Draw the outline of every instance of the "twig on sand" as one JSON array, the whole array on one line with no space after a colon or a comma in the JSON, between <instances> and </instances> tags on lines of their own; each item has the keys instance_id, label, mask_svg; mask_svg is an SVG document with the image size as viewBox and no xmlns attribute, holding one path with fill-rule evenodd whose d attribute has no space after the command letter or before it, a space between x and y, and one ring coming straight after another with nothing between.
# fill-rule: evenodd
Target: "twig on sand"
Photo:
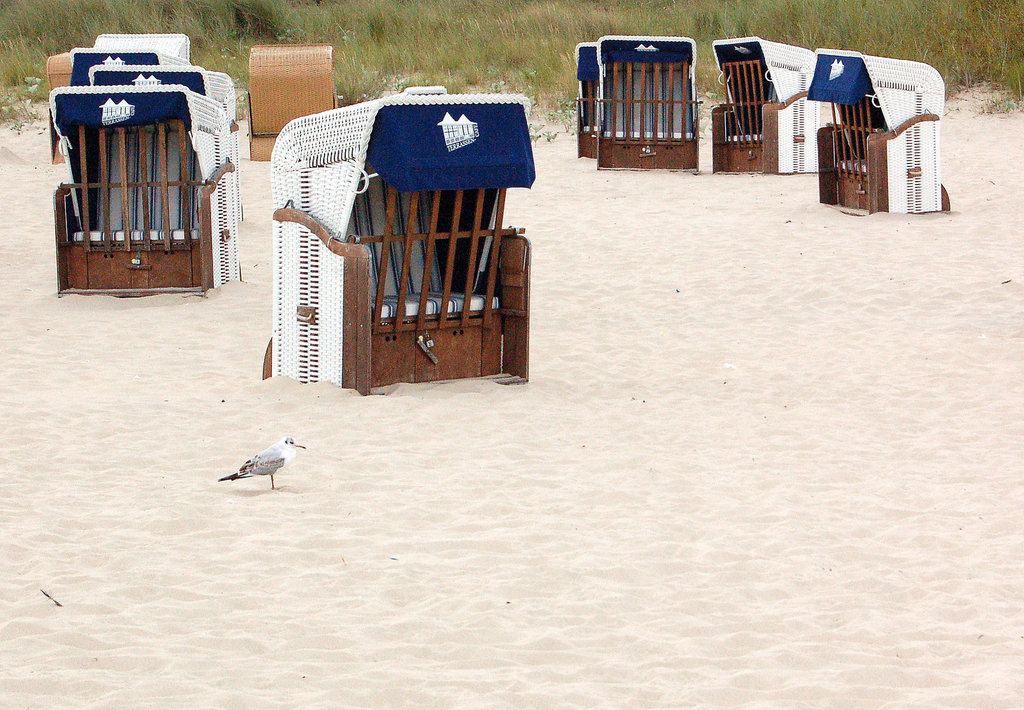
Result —
<instances>
[{"instance_id":1,"label":"twig on sand","mask_svg":"<svg viewBox=\"0 0 1024 710\"><path fill-rule=\"evenodd\" d=\"M60 603L44 590L40 589L40 592L49 599L58 607L62 607L64 606Z\"/></svg>"}]
</instances>

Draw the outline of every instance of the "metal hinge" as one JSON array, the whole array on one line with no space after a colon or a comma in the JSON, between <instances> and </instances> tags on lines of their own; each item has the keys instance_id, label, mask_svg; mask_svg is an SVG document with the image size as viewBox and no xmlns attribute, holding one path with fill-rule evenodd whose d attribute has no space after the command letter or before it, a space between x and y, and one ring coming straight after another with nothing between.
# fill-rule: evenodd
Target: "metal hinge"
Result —
<instances>
[{"instance_id":1,"label":"metal hinge","mask_svg":"<svg viewBox=\"0 0 1024 710\"><path fill-rule=\"evenodd\" d=\"M296 313L298 322L309 325L318 325L317 314L317 308L310 306L297 306Z\"/></svg>"},{"instance_id":2,"label":"metal hinge","mask_svg":"<svg viewBox=\"0 0 1024 710\"><path fill-rule=\"evenodd\" d=\"M428 333L424 333L417 337L416 342L419 347L424 353L434 364L438 364L439 360L437 356L433 351L434 341Z\"/></svg>"}]
</instances>

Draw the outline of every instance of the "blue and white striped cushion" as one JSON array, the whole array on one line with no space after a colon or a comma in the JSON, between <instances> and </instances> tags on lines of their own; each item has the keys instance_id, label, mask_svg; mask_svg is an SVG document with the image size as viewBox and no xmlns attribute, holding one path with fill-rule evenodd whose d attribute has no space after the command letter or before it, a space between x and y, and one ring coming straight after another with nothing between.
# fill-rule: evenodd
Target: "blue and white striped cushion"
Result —
<instances>
[{"instance_id":1,"label":"blue and white striped cushion","mask_svg":"<svg viewBox=\"0 0 1024 710\"><path fill-rule=\"evenodd\" d=\"M419 313L420 294L411 294L406 298L404 317L416 317ZM441 302L441 293L429 293L425 311L428 316L436 315L440 312ZM461 313L465 298L463 293L452 293L449 298L447 314ZM382 318L394 318L397 308L397 296L386 296L384 300ZM485 295L475 294L471 297L470 306L471 313L482 311L485 303ZM494 296L492 300L492 308L496 309L500 307L499 297Z\"/></svg>"}]
</instances>

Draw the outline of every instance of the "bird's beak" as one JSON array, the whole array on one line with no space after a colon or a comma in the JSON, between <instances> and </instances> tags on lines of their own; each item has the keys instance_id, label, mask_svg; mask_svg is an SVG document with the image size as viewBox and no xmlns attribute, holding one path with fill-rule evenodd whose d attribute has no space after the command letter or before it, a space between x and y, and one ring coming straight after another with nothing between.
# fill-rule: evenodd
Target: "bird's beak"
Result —
<instances>
[{"instance_id":1,"label":"bird's beak","mask_svg":"<svg viewBox=\"0 0 1024 710\"><path fill-rule=\"evenodd\" d=\"M306 447L302 445L296 444L294 444L295 447L300 448L306 449Z\"/></svg>"}]
</instances>

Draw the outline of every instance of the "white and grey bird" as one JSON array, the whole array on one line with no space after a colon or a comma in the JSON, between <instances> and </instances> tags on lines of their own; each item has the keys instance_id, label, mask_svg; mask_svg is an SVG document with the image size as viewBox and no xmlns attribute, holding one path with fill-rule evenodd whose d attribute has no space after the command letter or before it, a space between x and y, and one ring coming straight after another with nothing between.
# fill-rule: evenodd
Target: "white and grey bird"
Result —
<instances>
[{"instance_id":1,"label":"white and grey bird","mask_svg":"<svg viewBox=\"0 0 1024 710\"><path fill-rule=\"evenodd\" d=\"M237 472L219 479L219 481L225 481L256 476L270 475L273 490L275 488L274 474L294 460L297 454L296 448L307 448L301 445L296 444L292 437L286 437L246 461Z\"/></svg>"}]
</instances>

